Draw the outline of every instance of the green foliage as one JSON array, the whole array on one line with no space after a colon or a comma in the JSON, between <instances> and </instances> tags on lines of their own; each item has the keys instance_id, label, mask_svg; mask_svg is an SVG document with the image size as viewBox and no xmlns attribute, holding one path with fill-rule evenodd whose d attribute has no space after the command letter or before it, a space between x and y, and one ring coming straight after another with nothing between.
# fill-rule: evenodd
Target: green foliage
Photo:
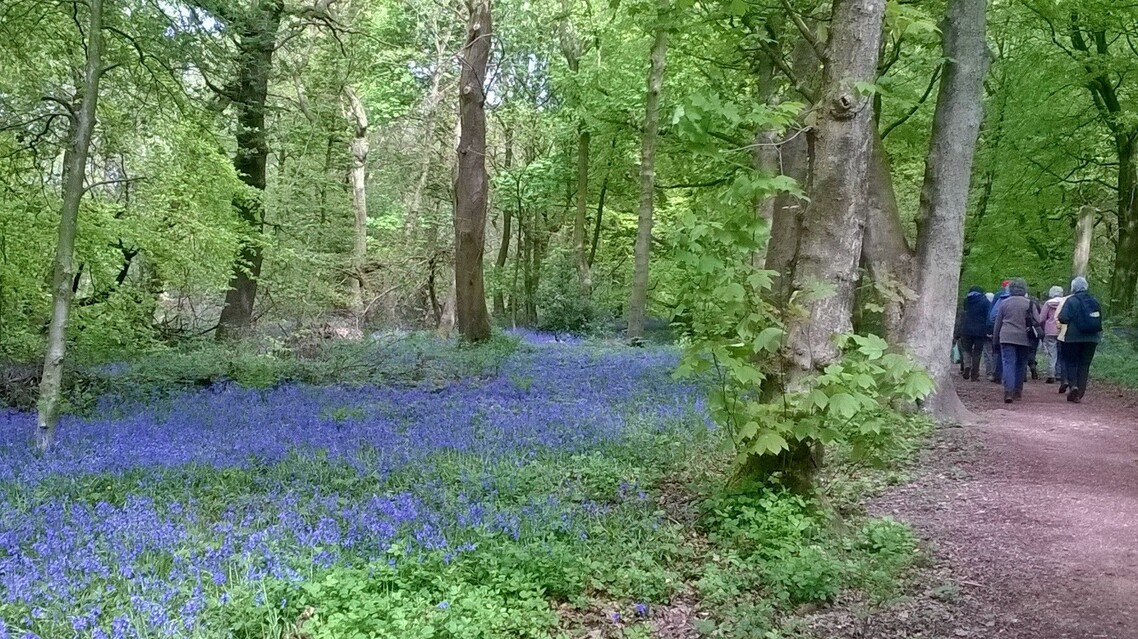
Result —
<instances>
[{"instance_id":1,"label":"green foliage","mask_svg":"<svg viewBox=\"0 0 1138 639\"><path fill-rule=\"evenodd\" d=\"M761 224L750 215L741 215L727 221L702 222L688 216L689 229L677 240L676 259L682 287L675 303L675 316L685 319L686 340L679 375L710 375L713 380L709 406L713 420L730 431L741 467L753 458L778 455L796 443L850 444L859 458L888 447L907 420L895 410L899 404L913 404L933 391L932 379L906 356L890 352L886 343L876 336L839 336L843 359L775 397L764 397L761 387L780 364L778 358L785 330L779 312L767 301L774 273L753 267L751 257L764 246Z\"/></svg>"},{"instance_id":2,"label":"green foliage","mask_svg":"<svg viewBox=\"0 0 1138 639\"><path fill-rule=\"evenodd\" d=\"M1138 332L1134 329L1123 328L1119 329L1108 329L1104 336L1103 342L1099 345L1092 367L1092 377L1101 379L1132 388L1138 388L1138 339L1131 337ZM1127 335L1131 336L1128 340Z\"/></svg>"}]
</instances>

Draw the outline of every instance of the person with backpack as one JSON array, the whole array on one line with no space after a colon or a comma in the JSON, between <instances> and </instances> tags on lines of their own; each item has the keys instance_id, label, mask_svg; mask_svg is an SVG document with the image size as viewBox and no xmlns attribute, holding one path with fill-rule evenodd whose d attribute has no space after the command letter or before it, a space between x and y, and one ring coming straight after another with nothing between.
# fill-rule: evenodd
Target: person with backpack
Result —
<instances>
[{"instance_id":1,"label":"person with backpack","mask_svg":"<svg viewBox=\"0 0 1138 639\"><path fill-rule=\"evenodd\" d=\"M1001 285L1001 289L996 295L995 299L991 304L987 320L987 330L989 334L991 342L992 370L990 381L999 383L1002 378L1002 361L999 334L995 328L995 323L996 315L1000 306L1010 295L1008 289L1011 280L1004 280Z\"/></svg>"},{"instance_id":2,"label":"person with backpack","mask_svg":"<svg viewBox=\"0 0 1138 639\"><path fill-rule=\"evenodd\" d=\"M962 305L959 317L959 342L963 379L979 382L982 356L988 344L987 318L991 304L980 286L972 286Z\"/></svg>"},{"instance_id":3,"label":"person with backpack","mask_svg":"<svg viewBox=\"0 0 1138 639\"><path fill-rule=\"evenodd\" d=\"M1002 378L1004 389L1004 401L1009 404L1022 398L1022 391L1026 376L1028 361L1032 347L1033 334L1038 327L1038 317L1035 313L1031 302L1026 295L1027 283L1021 278L1016 278L1008 286L1008 295L999 306L995 319L994 334L999 339L1002 362Z\"/></svg>"},{"instance_id":4,"label":"person with backpack","mask_svg":"<svg viewBox=\"0 0 1138 639\"><path fill-rule=\"evenodd\" d=\"M1066 381L1070 387L1067 396L1067 401L1077 403L1081 402L1087 389L1090 366L1101 338L1102 328L1102 315L1100 303L1089 293L1087 280L1083 277L1076 277L1071 284L1071 294L1060 308L1058 321L1066 325L1063 353L1065 363Z\"/></svg>"},{"instance_id":5,"label":"person with backpack","mask_svg":"<svg viewBox=\"0 0 1138 639\"><path fill-rule=\"evenodd\" d=\"M1059 332L1058 313L1059 306L1063 298L1063 289L1059 286L1053 286L1048 291L1047 300L1043 305L1040 315L1040 323L1044 330L1043 348L1048 358L1046 384L1054 384L1058 373L1058 336Z\"/></svg>"}]
</instances>

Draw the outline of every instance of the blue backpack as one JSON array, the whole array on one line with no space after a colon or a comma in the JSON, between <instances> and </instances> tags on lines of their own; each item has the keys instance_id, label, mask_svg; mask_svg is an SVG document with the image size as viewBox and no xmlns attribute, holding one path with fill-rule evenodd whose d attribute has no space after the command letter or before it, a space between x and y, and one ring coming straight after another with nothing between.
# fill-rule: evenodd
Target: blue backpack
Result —
<instances>
[{"instance_id":1,"label":"blue backpack","mask_svg":"<svg viewBox=\"0 0 1138 639\"><path fill-rule=\"evenodd\" d=\"M1087 293L1077 293L1076 298L1080 303L1071 318L1074 325L1079 332L1085 335L1093 335L1101 333L1103 329L1101 307L1097 299Z\"/></svg>"}]
</instances>

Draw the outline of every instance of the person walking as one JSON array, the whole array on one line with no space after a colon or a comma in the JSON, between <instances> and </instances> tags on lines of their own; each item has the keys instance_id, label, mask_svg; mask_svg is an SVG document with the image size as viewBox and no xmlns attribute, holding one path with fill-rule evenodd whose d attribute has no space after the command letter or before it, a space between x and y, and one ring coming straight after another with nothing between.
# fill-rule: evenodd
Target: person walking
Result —
<instances>
[{"instance_id":1,"label":"person walking","mask_svg":"<svg viewBox=\"0 0 1138 639\"><path fill-rule=\"evenodd\" d=\"M1071 284L1071 294L1060 310L1059 321L1067 325L1065 337L1064 352L1067 380L1070 387L1066 401L1080 403L1085 394L1089 379L1089 372L1102 332L1102 318L1101 307L1097 299L1089 293L1087 280L1083 277L1076 277Z\"/></svg>"},{"instance_id":2,"label":"person walking","mask_svg":"<svg viewBox=\"0 0 1138 639\"><path fill-rule=\"evenodd\" d=\"M959 344L963 378L966 380L979 381L983 354L988 344L987 319L991 304L980 286L972 286L965 298L960 313Z\"/></svg>"},{"instance_id":3,"label":"person walking","mask_svg":"<svg viewBox=\"0 0 1138 639\"><path fill-rule=\"evenodd\" d=\"M1052 286L1047 293L1048 300L1043 304L1040 316L1040 323L1044 331L1043 347L1048 359L1046 383L1051 384L1055 383L1058 372L1059 359L1058 354L1058 337L1059 333L1058 312L1059 306L1063 299L1063 289L1059 286Z\"/></svg>"},{"instance_id":4,"label":"person walking","mask_svg":"<svg viewBox=\"0 0 1138 639\"><path fill-rule=\"evenodd\" d=\"M993 340L991 335L993 328L990 324L987 328L986 343L986 347L983 353L984 372L985 378L992 379L995 375L995 359L992 347ZM987 292L985 297L989 304L989 310L995 299L995 294L992 292Z\"/></svg>"},{"instance_id":5,"label":"person walking","mask_svg":"<svg viewBox=\"0 0 1138 639\"><path fill-rule=\"evenodd\" d=\"M990 379L993 382L1000 382L1002 378L1002 362L999 335L995 327L995 320L998 309L1010 295L1008 289L1011 280L1004 280L998 293L990 308L987 323L988 331L991 337L992 369L992 373Z\"/></svg>"},{"instance_id":6,"label":"person walking","mask_svg":"<svg viewBox=\"0 0 1138 639\"><path fill-rule=\"evenodd\" d=\"M1027 370L1027 364L1032 346L1028 328L1038 323L1038 318L1034 313L1030 300L1026 297L1027 289L1026 282L1021 278L1016 278L1009 284L1008 295L999 306L995 319L994 334L999 340L1002 363L1002 376L1005 404L1022 398L1022 392Z\"/></svg>"}]
</instances>

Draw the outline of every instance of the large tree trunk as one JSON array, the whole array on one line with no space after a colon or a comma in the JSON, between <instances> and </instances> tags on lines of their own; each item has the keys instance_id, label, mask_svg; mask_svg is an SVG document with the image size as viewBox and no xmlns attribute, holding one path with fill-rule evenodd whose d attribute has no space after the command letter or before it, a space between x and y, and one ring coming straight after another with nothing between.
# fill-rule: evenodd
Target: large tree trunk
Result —
<instances>
[{"instance_id":1,"label":"large tree trunk","mask_svg":"<svg viewBox=\"0 0 1138 639\"><path fill-rule=\"evenodd\" d=\"M267 186L266 169L269 152L265 122L269 77L271 73L277 35L283 12L283 0L269 0L260 4L240 25L228 25L239 32L238 55L238 73L234 104L237 111L236 151L233 162L240 179L259 193L256 197L242 196L234 203L238 216L245 225L248 236L241 242L221 314L217 334L219 339L229 339L247 332L252 323L254 306L263 259L261 235L263 231L265 213L262 195Z\"/></svg>"},{"instance_id":2,"label":"large tree trunk","mask_svg":"<svg viewBox=\"0 0 1138 639\"><path fill-rule=\"evenodd\" d=\"M659 106L663 85L667 37L664 25L660 24L656 29L655 37L650 56L650 67L647 84L646 114L643 132L640 171L640 193L638 227L634 253L634 274L631 291L627 335L630 340L637 341L643 338L647 308L647 293L649 281L649 268L653 220L655 172L655 154L659 123Z\"/></svg>"},{"instance_id":3,"label":"large tree trunk","mask_svg":"<svg viewBox=\"0 0 1138 639\"><path fill-rule=\"evenodd\" d=\"M605 173L601 183L598 198L598 203L593 225L592 236L588 257L588 264L590 269L594 263L599 244L600 235L603 224L603 219L610 179L612 164L615 155L617 138L613 137L611 144L611 148L609 157L606 163Z\"/></svg>"},{"instance_id":4,"label":"large tree trunk","mask_svg":"<svg viewBox=\"0 0 1138 639\"><path fill-rule=\"evenodd\" d=\"M1073 255L1072 275L1076 277L1087 277L1089 270L1090 253L1092 246L1093 233L1096 210L1093 206L1087 205L1080 210L1076 228L1075 249Z\"/></svg>"},{"instance_id":5,"label":"large tree trunk","mask_svg":"<svg viewBox=\"0 0 1138 639\"><path fill-rule=\"evenodd\" d=\"M63 365L66 352L66 336L73 296L74 250L80 204L84 194L87 160L96 120L100 81L105 70L103 63L102 0L89 0L89 22L87 26L86 57L80 101L70 114L69 144L65 152L61 214L54 266L52 312L49 326L47 347L41 379L37 419L37 447L45 452L53 445L58 424L62 387Z\"/></svg>"},{"instance_id":6,"label":"large tree trunk","mask_svg":"<svg viewBox=\"0 0 1138 639\"><path fill-rule=\"evenodd\" d=\"M461 129L455 185L455 313L458 330L463 339L476 342L490 339L491 327L486 301L483 267L484 243L488 189L488 177L485 166L486 137L485 102L485 76L491 47L492 27L490 0L471 0L468 4L470 15L466 43L463 51L460 84L460 117Z\"/></svg>"},{"instance_id":7,"label":"large tree trunk","mask_svg":"<svg viewBox=\"0 0 1138 639\"><path fill-rule=\"evenodd\" d=\"M352 302L356 313L362 313L365 307L364 295L365 285L363 272L367 256L368 217L366 195L366 167L369 151L368 131L369 125L365 108L354 89L346 86L344 90L348 113L354 127L353 137L350 145L351 159L350 177L354 216L354 237L352 257Z\"/></svg>"},{"instance_id":8,"label":"large tree trunk","mask_svg":"<svg viewBox=\"0 0 1138 639\"><path fill-rule=\"evenodd\" d=\"M888 156L880 137L875 130L869 170L868 183L869 192L863 250L864 262L873 281L882 291L883 327L885 339L894 344L903 341L903 321L912 275L913 253L906 239L893 186Z\"/></svg>"},{"instance_id":9,"label":"large tree trunk","mask_svg":"<svg viewBox=\"0 0 1138 639\"><path fill-rule=\"evenodd\" d=\"M968 415L952 384L950 354L963 245L964 224L975 146L982 117L983 82L988 68L989 54L985 39L986 0L949 0L942 27L945 69L940 86L921 197L914 288L921 293L908 307L905 318L906 345L917 360L927 368L938 387L923 407L940 420L958 420Z\"/></svg>"},{"instance_id":10,"label":"large tree trunk","mask_svg":"<svg viewBox=\"0 0 1138 639\"><path fill-rule=\"evenodd\" d=\"M418 225L421 214L424 195L430 179L434 162L435 137L438 123L438 115L443 96L442 85L443 75L448 55L447 46L440 35L435 41L436 57L431 75L431 85L425 101L424 128L417 175L403 223L403 235L405 239L410 239Z\"/></svg>"},{"instance_id":11,"label":"large tree trunk","mask_svg":"<svg viewBox=\"0 0 1138 639\"><path fill-rule=\"evenodd\" d=\"M792 367L786 387L794 390L807 375L839 359L840 353L833 336L851 330L851 310L861 246L867 197L866 181L874 131L872 100L856 88L875 80L884 12L884 0L835 0L821 95L818 103L814 162L811 173L811 199L805 209L794 262L793 290L811 293L802 298L803 314L789 322L785 353Z\"/></svg>"},{"instance_id":12,"label":"large tree trunk","mask_svg":"<svg viewBox=\"0 0 1138 639\"><path fill-rule=\"evenodd\" d=\"M1113 273L1110 285L1110 308L1115 314L1122 315L1134 309L1136 289L1138 285L1138 160L1135 156L1135 133L1126 132L1117 143L1119 160L1118 187L1118 235L1116 247Z\"/></svg>"}]
</instances>

